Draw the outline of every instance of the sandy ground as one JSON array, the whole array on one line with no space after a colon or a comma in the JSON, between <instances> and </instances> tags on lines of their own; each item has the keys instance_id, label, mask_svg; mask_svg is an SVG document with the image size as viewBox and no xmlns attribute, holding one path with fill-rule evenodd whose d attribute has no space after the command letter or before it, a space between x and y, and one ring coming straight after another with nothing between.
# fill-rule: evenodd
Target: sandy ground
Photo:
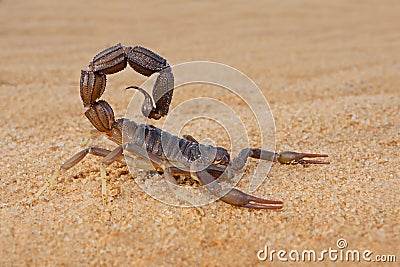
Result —
<instances>
[{"instance_id":1,"label":"sandy ground","mask_svg":"<svg viewBox=\"0 0 400 267\"><path fill-rule=\"evenodd\" d=\"M0 167L0 266L7 266L150 266L264 266L268 264L257 259L257 252L266 245L272 250L337 249L336 241L343 237L348 243L347 249L371 250L373 257L379 254L400 256L399 192L400 134L400 1L250 1L222 2L206 1L187 3L180 1L49 1L0 0L0 80L1 124L0 141L2 152ZM258 85L269 102L275 119L277 150L329 153L331 165L306 168L274 164L268 178L254 195L284 200L284 209L280 211L260 211L236 208L219 201L204 207L204 217L196 209L169 206L155 200L140 189L132 176L153 180L149 174L137 171L132 174L121 163L112 164L107 170L110 201L103 206L99 178L99 158L89 157L66 174L31 207L24 204L65 160L84 147L81 142L93 128L84 116L78 89L80 71L100 50L119 42L128 45L143 45L166 57L171 65L193 60L222 62L244 72ZM131 96L120 88L134 84L139 85L146 79L130 70L108 77L108 86L103 98L108 100L119 117L123 115ZM189 129L194 136L212 138L224 146L227 142L222 129L194 123ZM177 92L173 101L173 107L185 98L212 91ZM90 139L91 144L113 149L114 144L104 138ZM250 136L251 145L257 145L257 139ZM334 264L327 259L322 264Z\"/></svg>"}]
</instances>

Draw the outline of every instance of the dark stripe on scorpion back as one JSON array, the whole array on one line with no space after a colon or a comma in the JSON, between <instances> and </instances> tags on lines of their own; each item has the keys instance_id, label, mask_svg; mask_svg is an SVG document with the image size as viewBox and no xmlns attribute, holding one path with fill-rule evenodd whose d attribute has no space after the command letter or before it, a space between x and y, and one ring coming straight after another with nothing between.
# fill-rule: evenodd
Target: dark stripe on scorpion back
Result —
<instances>
[{"instance_id":1,"label":"dark stripe on scorpion back","mask_svg":"<svg viewBox=\"0 0 400 267\"><path fill-rule=\"evenodd\" d=\"M183 139L162 130L151 125L139 124L129 120L124 120L124 141L132 143L142 148L147 152L167 160L177 161L192 162L200 158L201 154L200 149L201 144Z\"/></svg>"}]
</instances>

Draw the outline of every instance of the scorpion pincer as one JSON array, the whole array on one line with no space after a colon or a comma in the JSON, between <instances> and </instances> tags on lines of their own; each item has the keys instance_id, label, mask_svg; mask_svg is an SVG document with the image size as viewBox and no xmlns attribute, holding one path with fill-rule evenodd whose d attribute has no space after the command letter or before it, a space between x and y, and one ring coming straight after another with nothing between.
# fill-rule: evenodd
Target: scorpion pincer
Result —
<instances>
[{"instance_id":1,"label":"scorpion pincer","mask_svg":"<svg viewBox=\"0 0 400 267\"><path fill-rule=\"evenodd\" d=\"M100 169L102 181L102 194L104 200L106 195L106 182L105 167L115 161L125 162L123 155L128 153L133 154L144 162L148 162L170 182L176 184L174 176L183 175L194 177L214 195L223 201L232 205L249 208L260 209L282 209L283 201L265 199L249 195L235 188L224 188L214 179L226 176L229 180L239 171L243 169L248 158L260 159L287 164L329 164L329 162L312 159L329 156L325 154L298 153L289 151L277 153L256 148L244 148L235 159L231 159L227 150L221 147L207 146L197 142L190 134L180 138L151 125L137 123L131 120L124 118L115 119L113 109L105 100L98 100L106 89L106 75L121 71L129 64L134 70L143 75L148 76L158 73L153 89L152 97L144 90L136 86L127 87L137 90L143 94L145 98L141 109L144 116L157 120L168 114L174 87L174 78L171 68L165 59L150 50L140 46L131 47L118 44L98 53L85 69L81 70L80 87L80 93L85 109L85 115L97 130L106 134L109 139L118 145L113 151L97 147L89 147L77 153L60 167L44 186L40 188L30 202L36 200L57 178L61 173L69 169L78 163L88 154L102 157Z\"/></svg>"}]
</instances>

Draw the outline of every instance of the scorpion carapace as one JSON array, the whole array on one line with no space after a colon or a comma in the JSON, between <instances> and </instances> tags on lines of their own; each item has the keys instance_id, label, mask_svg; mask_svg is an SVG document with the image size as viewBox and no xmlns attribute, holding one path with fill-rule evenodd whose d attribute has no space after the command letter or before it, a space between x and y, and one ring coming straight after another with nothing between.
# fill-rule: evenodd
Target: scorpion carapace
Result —
<instances>
[{"instance_id":1,"label":"scorpion carapace","mask_svg":"<svg viewBox=\"0 0 400 267\"><path fill-rule=\"evenodd\" d=\"M237 158L231 159L227 150L221 147L207 146L199 143L190 134L180 138L151 125L142 124L123 118L115 120L113 109L105 100L98 100L105 90L106 82L106 75L121 71L129 64L135 71L146 76L159 73L152 91L153 98L142 88L135 86L127 87L135 89L142 93L145 97L142 107L142 114L148 118L159 119L163 116L167 115L171 101L174 87L174 77L171 68L165 59L153 52L140 46L128 47L117 44L97 54L85 69L81 70L80 93L86 111L85 115L97 130L106 134L110 140L119 145L112 151L102 148L90 147L79 152L63 164L60 168L35 195L32 201L36 199L54 182L61 172L65 171L77 164L88 154L102 157L100 169L102 181L102 194L104 200L106 195L106 188L104 167L115 161L126 162L122 156L131 153L137 157L151 163L156 170L163 174L167 181L176 184L174 176L183 175L195 177L214 195L226 203L242 207L258 209L282 209L282 201L269 200L249 195L235 188L224 188L214 180L220 176L231 180L236 173L244 168L248 157L276 162L283 164L329 164L329 161L320 161L311 158L328 157L324 154L299 153L287 151L279 153L253 148L246 148L241 151Z\"/></svg>"}]
</instances>

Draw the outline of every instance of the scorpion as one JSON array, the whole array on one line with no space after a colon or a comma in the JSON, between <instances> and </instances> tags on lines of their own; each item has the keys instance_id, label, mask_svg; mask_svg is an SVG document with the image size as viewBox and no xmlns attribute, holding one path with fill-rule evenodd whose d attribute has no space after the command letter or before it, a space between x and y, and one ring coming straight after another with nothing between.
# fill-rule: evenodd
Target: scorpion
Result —
<instances>
[{"instance_id":1,"label":"scorpion","mask_svg":"<svg viewBox=\"0 0 400 267\"><path fill-rule=\"evenodd\" d=\"M117 44L106 49L96 55L86 68L81 70L80 83L80 94L85 110L85 115L91 123L97 130L106 134L109 139L118 145L113 151L97 147L89 147L77 153L63 164L37 192L29 203L35 200L50 186L54 183L59 175L77 164L89 154L102 157L100 168L103 201L106 195L106 178L105 167L115 161L127 163L123 156L131 153L142 162L147 162L169 182L177 186L176 176L183 175L195 178L210 192L224 202L236 206L257 209L280 209L284 206L282 201L265 199L247 194L237 188L223 188L217 178L223 177L230 179L235 176L237 172L243 169L248 158L259 159L291 165L300 164L304 166L308 164L329 164L329 162L313 158L329 157L325 154L302 153L287 151L278 153L256 148L244 148L235 159L231 159L226 148L209 145L203 145L190 135L185 135L180 138L149 124L139 124L132 120L124 118L115 119L113 109L105 100L99 100L106 87L106 75L117 73L125 69L128 64L138 73L147 76L158 73L152 92L152 97L143 89L137 86L130 86L126 89L135 89L144 95L144 101L141 108L141 112L145 117L157 120L167 115L172 98L174 86L174 78L171 67L165 59L149 49L139 46L134 47Z\"/></svg>"}]
</instances>

